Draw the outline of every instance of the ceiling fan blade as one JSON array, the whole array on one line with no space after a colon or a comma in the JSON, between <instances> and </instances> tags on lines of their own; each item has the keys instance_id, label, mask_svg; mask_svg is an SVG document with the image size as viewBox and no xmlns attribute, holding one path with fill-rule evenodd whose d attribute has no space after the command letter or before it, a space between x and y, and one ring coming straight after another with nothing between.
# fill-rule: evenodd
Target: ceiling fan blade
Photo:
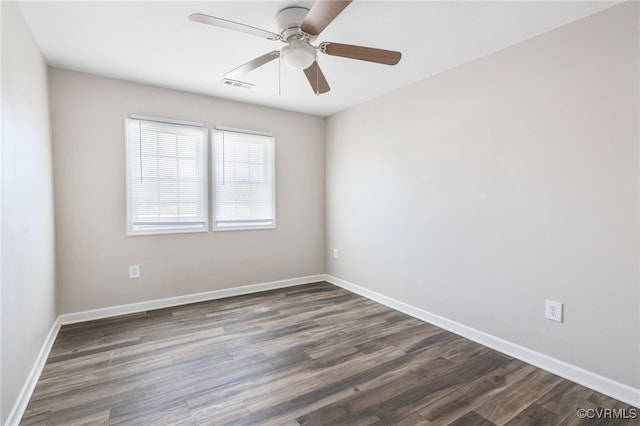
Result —
<instances>
[{"instance_id":1,"label":"ceiling fan blade","mask_svg":"<svg viewBox=\"0 0 640 426\"><path fill-rule=\"evenodd\" d=\"M313 90L316 95L322 94L331 90L316 60L312 65L303 70Z\"/></svg>"},{"instance_id":2,"label":"ceiling fan blade","mask_svg":"<svg viewBox=\"0 0 640 426\"><path fill-rule=\"evenodd\" d=\"M341 1L327 0L317 0L313 5L305 17L300 25L301 31L312 36L317 36L350 4L352 0Z\"/></svg>"},{"instance_id":3,"label":"ceiling fan blade","mask_svg":"<svg viewBox=\"0 0 640 426\"><path fill-rule=\"evenodd\" d=\"M276 50L263 55L252 60L232 70L225 74L225 77L236 77L247 73L273 60L278 58L280 56L280 52Z\"/></svg>"},{"instance_id":4,"label":"ceiling fan blade","mask_svg":"<svg viewBox=\"0 0 640 426\"><path fill-rule=\"evenodd\" d=\"M366 61L390 65L395 65L400 61L402 54L400 52L352 45L328 42L323 42L319 47L321 52L333 56L338 56Z\"/></svg>"},{"instance_id":5,"label":"ceiling fan blade","mask_svg":"<svg viewBox=\"0 0 640 426\"><path fill-rule=\"evenodd\" d=\"M188 16L191 21L210 25L242 32L254 35L271 40L282 40L282 37L278 34L269 31L243 24L221 18L215 17L200 13L195 13Z\"/></svg>"}]
</instances>

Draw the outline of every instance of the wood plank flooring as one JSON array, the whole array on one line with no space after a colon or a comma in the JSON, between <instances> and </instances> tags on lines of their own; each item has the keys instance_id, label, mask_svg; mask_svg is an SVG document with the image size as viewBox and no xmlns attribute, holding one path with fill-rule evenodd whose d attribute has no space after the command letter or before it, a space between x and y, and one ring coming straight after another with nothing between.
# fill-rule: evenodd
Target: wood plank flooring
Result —
<instances>
[{"instance_id":1,"label":"wood plank flooring","mask_svg":"<svg viewBox=\"0 0 640 426\"><path fill-rule=\"evenodd\" d=\"M634 420L581 420L576 413L578 408L611 408L631 410L627 405L458 336L327 283L319 283L236 297L65 326L61 329L20 425L456 425L632 425Z\"/></svg>"}]
</instances>

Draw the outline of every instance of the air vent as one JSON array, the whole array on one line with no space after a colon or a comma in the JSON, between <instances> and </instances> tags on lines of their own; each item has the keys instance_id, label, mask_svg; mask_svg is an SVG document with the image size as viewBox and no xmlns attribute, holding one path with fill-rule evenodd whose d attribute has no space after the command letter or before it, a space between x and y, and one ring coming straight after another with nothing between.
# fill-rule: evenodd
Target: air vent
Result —
<instances>
[{"instance_id":1,"label":"air vent","mask_svg":"<svg viewBox=\"0 0 640 426\"><path fill-rule=\"evenodd\" d=\"M227 78L223 78L222 82L223 84L228 86L242 88L246 89L250 89L254 87L254 84L249 83L230 79Z\"/></svg>"}]
</instances>

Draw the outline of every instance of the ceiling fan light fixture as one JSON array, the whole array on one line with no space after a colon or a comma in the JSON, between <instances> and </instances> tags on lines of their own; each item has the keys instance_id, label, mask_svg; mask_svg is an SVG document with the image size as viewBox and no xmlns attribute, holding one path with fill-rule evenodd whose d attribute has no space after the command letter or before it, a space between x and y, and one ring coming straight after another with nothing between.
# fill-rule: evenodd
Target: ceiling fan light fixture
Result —
<instances>
[{"instance_id":1,"label":"ceiling fan light fixture","mask_svg":"<svg viewBox=\"0 0 640 426\"><path fill-rule=\"evenodd\" d=\"M317 53L315 48L298 40L292 40L289 44L281 49L281 55L285 64L295 69L303 70L306 69L316 61Z\"/></svg>"}]
</instances>

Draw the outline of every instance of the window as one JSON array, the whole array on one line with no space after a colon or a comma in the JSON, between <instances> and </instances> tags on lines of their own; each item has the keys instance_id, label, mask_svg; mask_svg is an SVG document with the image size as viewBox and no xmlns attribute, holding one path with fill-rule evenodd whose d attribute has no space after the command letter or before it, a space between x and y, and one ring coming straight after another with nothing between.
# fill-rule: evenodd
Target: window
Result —
<instances>
[{"instance_id":1,"label":"window","mask_svg":"<svg viewBox=\"0 0 640 426\"><path fill-rule=\"evenodd\" d=\"M218 127L214 133L213 163L214 167L213 181L214 193L214 230L238 229L275 228L274 139L270 134Z\"/></svg>"},{"instance_id":2,"label":"window","mask_svg":"<svg viewBox=\"0 0 640 426\"><path fill-rule=\"evenodd\" d=\"M163 122L132 118L125 121L126 136L127 235L208 231L207 173L206 129L196 123L180 122L173 120Z\"/></svg>"}]
</instances>

